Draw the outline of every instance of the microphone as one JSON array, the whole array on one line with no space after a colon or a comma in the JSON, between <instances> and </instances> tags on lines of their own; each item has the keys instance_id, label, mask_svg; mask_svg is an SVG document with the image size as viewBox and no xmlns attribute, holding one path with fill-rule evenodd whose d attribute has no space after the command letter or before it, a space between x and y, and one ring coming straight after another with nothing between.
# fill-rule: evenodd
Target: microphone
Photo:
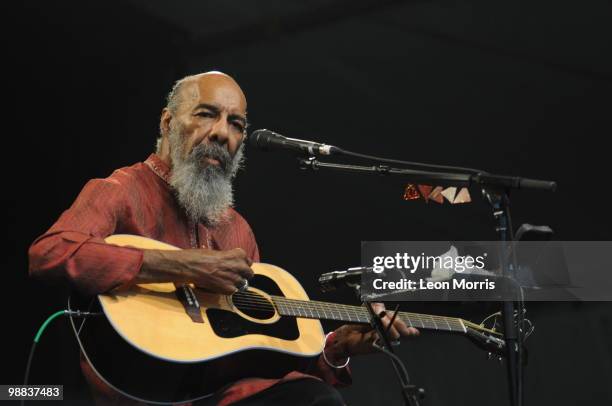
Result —
<instances>
[{"instance_id":1,"label":"microphone","mask_svg":"<svg viewBox=\"0 0 612 406\"><path fill-rule=\"evenodd\" d=\"M361 284L362 276L364 273L371 272L373 268L371 267L355 267L353 268L349 268L345 270L337 271L321 274L318 280L319 283L323 292L328 292L333 291L339 288L349 287L353 287Z\"/></svg>"},{"instance_id":2,"label":"microphone","mask_svg":"<svg viewBox=\"0 0 612 406\"><path fill-rule=\"evenodd\" d=\"M287 150L304 153L304 152L310 155L332 155L341 152L339 148L330 145L322 144L310 141L286 137L266 129L260 129L252 132L250 136L246 139L249 146L264 150L270 150L274 149L281 150Z\"/></svg>"}]
</instances>

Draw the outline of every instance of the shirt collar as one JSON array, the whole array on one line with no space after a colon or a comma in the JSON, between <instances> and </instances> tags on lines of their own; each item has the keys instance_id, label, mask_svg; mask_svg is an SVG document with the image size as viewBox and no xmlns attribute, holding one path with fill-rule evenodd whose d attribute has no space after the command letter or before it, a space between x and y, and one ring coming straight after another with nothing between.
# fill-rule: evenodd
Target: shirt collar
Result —
<instances>
[{"instance_id":1,"label":"shirt collar","mask_svg":"<svg viewBox=\"0 0 612 406\"><path fill-rule=\"evenodd\" d=\"M167 183L169 184L170 176L171 169L169 165L165 162L157 155L153 153L149 156L145 162L146 165L150 167L152 171Z\"/></svg>"}]
</instances>

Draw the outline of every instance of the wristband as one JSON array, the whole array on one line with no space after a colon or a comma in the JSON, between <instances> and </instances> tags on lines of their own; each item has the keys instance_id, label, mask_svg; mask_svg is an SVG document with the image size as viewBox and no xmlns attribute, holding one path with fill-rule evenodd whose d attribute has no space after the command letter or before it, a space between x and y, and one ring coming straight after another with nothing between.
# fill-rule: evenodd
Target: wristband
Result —
<instances>
[{"instance_id":1,"label":"wristband","mask_svg":"<svg viewBox=\"0 0 612 406\"><path fill-rule=\"evenodd\" d=\"M327 347L327 343L332 340L333 340L336 334L333 330L327 334L325 338L325 346L323 352L323 358L326 364L332 368L337 369L341 369L347 367L350 361L350 357L347 357L346 361L343 365L337 366L338 365L333 365L327 358L325 352L325 347Z\"/></svg>"}]
</instances>

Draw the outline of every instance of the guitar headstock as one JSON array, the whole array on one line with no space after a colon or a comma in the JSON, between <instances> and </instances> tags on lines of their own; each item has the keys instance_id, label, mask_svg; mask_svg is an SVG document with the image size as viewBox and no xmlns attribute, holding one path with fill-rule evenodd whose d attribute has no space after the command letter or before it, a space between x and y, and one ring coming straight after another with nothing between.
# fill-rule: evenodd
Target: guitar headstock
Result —
<instances>
[{"instance_id":1,"label":"guitar headstock","mask_svg":"<svg viewBox=\"0 0 612 406\"><path fill-rule=\"evenodd\" d=\"M506 344L502 333L494 329L490 329L480 325L464 320L463 321L466 328L466 336L474 342L479 347L491 353L504 357L506 349Z\"/></svg>"}]
</instances>

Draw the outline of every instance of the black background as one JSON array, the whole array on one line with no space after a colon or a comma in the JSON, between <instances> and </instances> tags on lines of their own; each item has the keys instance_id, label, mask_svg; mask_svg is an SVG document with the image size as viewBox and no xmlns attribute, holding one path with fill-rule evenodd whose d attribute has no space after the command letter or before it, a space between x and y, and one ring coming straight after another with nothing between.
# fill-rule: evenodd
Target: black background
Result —
<instances>
[{"instance_id":1,"label":"black background","mask_svg":"<svg viewBox=\"0 0 612 406\"><path fill-rule=\"evenodd\" d=\"M559 240L610 240L609 146L612 84L612 6L609 2L507 1L245 1L173 2L137 0L108 2L14 2L3 5L4 148L2 156L5 234L2 267L5 279L3 338L0 383L21 383L30 342L45 317L64 306L67 289L27 280L27 247L68 207L88 178L108 176L114 169L145 159L154 147L163 100L173 81L187 74L214 69L233 75L247 94L251 129L266 127L292 137L311 139L374 155L482 168L498 173L556 180L560 188L554 193L524 191L512 195L514 223L550 224ZM319 273L358 264L361 240L495 240L493 219L477 190L472 190L474 204L459 206L402 201L404 179L300 171L292 157L249 150L247 169L237 178L237 207L255 230L263 260L294 272L313 298L355 303L350 292L323 295L314 284ZM529 341L530 363L526 371L527 404L612 403L612 307L607 303L539 303L530 305L530 316L537 328ZM462 338L424 334L421 338L404 343L400 350L414 381L429 391L424 405L507 404L505 369ZM68 399L87 399L88 394L77 367L78 351L64 319L48 327L34 360L31 382L64 384ZM400 400L390 365L382 357L370 356L352 360L355 384L342 392L349 404L398 404ZM410 303L405 309L466 317L475 321L495 309L478 305Z\"/></svg>"}]
</instances>

